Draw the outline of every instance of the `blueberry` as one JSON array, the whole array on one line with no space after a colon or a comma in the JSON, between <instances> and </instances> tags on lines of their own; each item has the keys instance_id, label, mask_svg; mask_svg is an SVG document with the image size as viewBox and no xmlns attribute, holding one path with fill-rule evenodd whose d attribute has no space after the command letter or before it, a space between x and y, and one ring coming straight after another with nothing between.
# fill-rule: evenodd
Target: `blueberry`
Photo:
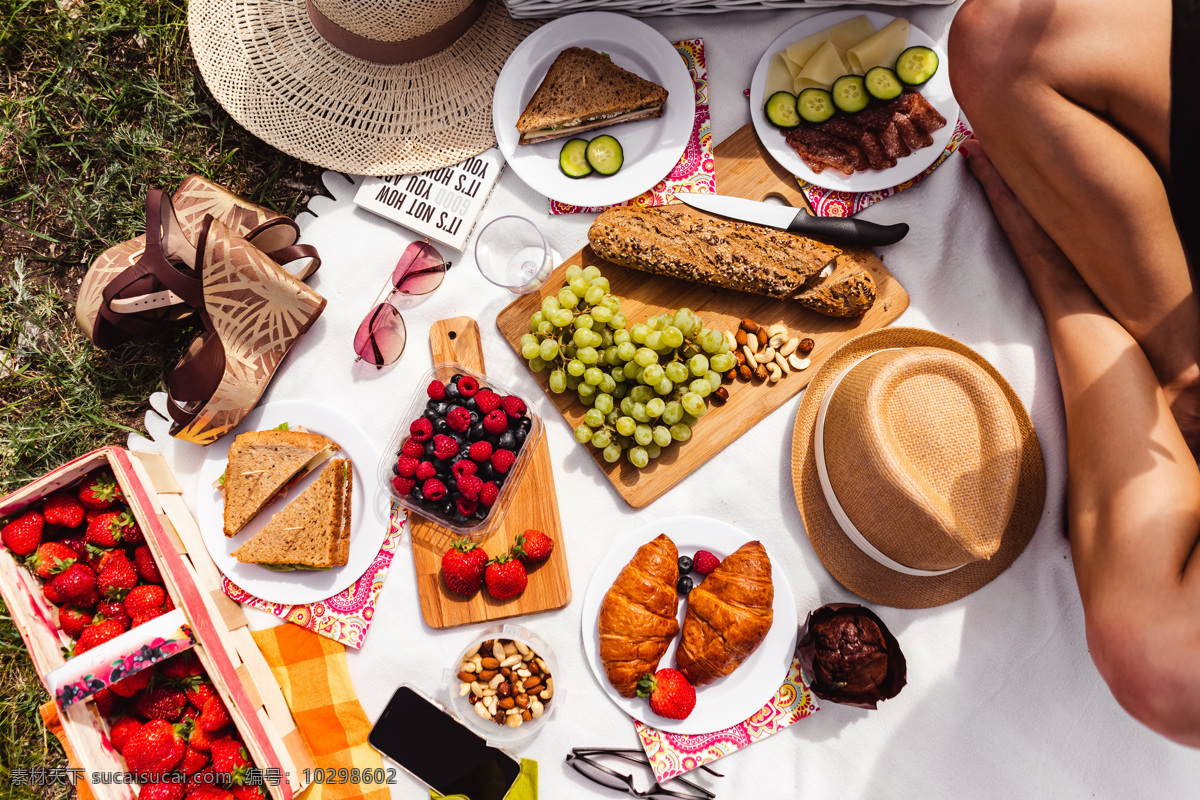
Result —
<instances>
[{"instance_id":1,"label":"blueberry","mask_svg":"<svg viewBox=\"0 0 1200 800\"><path fill-rule=\"evenodd\" d=\"M517 441L515 435L512 431L506 431L499 436L498 445L501 448L515 451L517 445Z\"/></svg>"},{"instance_id":2,"label":"blueberry","mask_svg":"<svg viewBox=\"0 0 1200 800\"><path fill-rule=\"evenodd\" d=\"M485 520L488 514L489 509L487 507L480 505L476 512L471 516L476 520L481 521Z\"/></svg>"},{"instance_id":3,"label":"blueberry","mask_svg":"<svg viewBox=\"0 0 1200 800\"><path fill-rule=\"evenodd\" d=\"M470 454L470 444L464 443L460 448L458 455L459 459L469 458Z\"/></svg>"},{"instance_id":4,"label":"blueberry","mask_svg":"<svg viewBox=\"0 0 1200 800\"><path fill-rule=\"evenodd\" d=\"M677 589L678 593L687 595L692 590L694 585L692 580L689 576L685 575L679 578L677 585Z\"/></svg>"},{"instance_id":5,"label":"blueberry","mask_svg":"<svg viewBox=\"0 0 1200 800\"><path fill-rule=\"evenodd\" d=\"M454 516L454 520L455 524L460 525L464 525L471 521L469 517L465 516L456 510Z\"/></svg>"},{"instance_id":6,"label":"blueberry","mask_svg":"<svg viewBox=\"0 0 1200 800\"><path fill-rule=\"evenodd\" d=\"M470 418L472 424L477 424L481 423L481 416L477 410L473 410L468 407ZM473 397L472 400L473 403Z\"/></svg>"},{"instance_id":7,"label":"blueberry","mask_svg":"<svg viewBox=\"0 0 1200 800\"><path fill-rule=\"evenodd\" d=\"M434 409L441 401L434 398L430 398L426 404L426 409Z\"/></svg>"},{"instance_id":8,"label":"blueberry","mask_svg":"<svg viewBox=\"0 0 1200 800\"><path fill-rule=\"evenodd\" d=\"M520 428L528 432L531 428L532 424L532 420L529 416L524 416L520 418L519 423Z\"/></svg>"},{"instance_id":9,"label":"blueberry","mask_svg":"<svg viewBox=\"0 0 1200 800\"><path fill-rule=\"evenodd\" d=\"M452 383L447 385L445 391L445 396L446 400L452 401L457 399L461 396L456 385Z\"/></svg>"},{"instance_id":10,"label":"blueberry","mask_svg":"<svg viewBox=\"0 0 1200 800\"><path fill-rule=\"evenodd\" d=\"M436 422L441 418L435 409L427 408L422 415L424 418L428 419L432 422Z\"/></svg>"},{"instance_id":11,"label":"blueberry","mask_svg":"<svg viewBox=\"0 0 1200 800\"><path fill-rule=\"evenodd\" d=\"M457 513L456 501L448 500L440 508L441 512L448 517Z\"/></svg>"},{"instance_id":12,"label":"blueberry","mask_svg":"<svg viewBox=\"0 0 1200 800\"><path fill-rule=\"evenodd\" d=\"M484 440L489 442L494 448L498 446L500 437L499 434L492 434L488 433L484 438Z\"/></svg>"},{"instance_id":13,"label":"blueberry","mask_svg":"<svg viewBox=\"0 0 1200 800\"><path fill-rule=\"evenodd\" d=\"M486 482L492 480L496 477L497 473L490 463L485 463L479 467L476 473L479 478Z\"/></svg>"},{"instance_id":14,"label":"blueberry","mask_svg":"<svg viewBox=\"0 0 1200 800\"><path fill-rule=\"evenodd\" d=\"M454 385L457 391L457 385L461 378L464 377L462 373L457 373L452 376L450 383ZM449 389L449 386L446 387Z\"/></svg>"},{"instance_id":15,"label":"blueberry","mask_svg":"<svg viewBox=\"0 0 1200 800\"><path fill-rule=\"evenodd\" d=\"M485 439L488 434L480 421L471 425L468 431L468 438L472 441L479 441Z\"/></svg>"},{"instance_id":16,"label":"blueberry","mask_svg":"<svg viewBox=\"0 0 1200 800\"><path fill-rule=\"evenodd\" d=\"M399 475L398 464L399 463L393 463L392 468L393 474L395 475Z\"/></svg>"},{"instance_id":17,"label":"blueberry","mask_svg":"<svg viewBox=\"0 0 1200 800\"><path fill-rule=\"evenodd\" d=\"M475 412L479 410L474 396L470 397L465 404L465 407L470 411Z\"/></svg>"},{"instance_id":18,"label":"blueberry","mask_svg":"<svg viewBox=\"0 0 1200 800\"><path fill-rule=\"evenodd\" d=\"M527 431L522 428L518 428L514 433L516 440L519 445L524 443L524 442L527 437Z\"/></svg>"},{"instance_id":19,"label":"blueberry","mask_svg":"<svg viewBox=\"0 0 1200 800\"><path fill-rule=\"evenodd\" d=\"M693 568L693 560L687 556L680 556L678 559L678 568L681 573L685 573L690 572Z\"/></svg>"},{"instance_id":20,"label":"blueberry","mask_svg":"<svg viewBox=\"0 0 1200 800\"><path fill-rule=\"evenodd\" d=\"M433 429L436 434L446 434L450 429L446 420L440 417L433 420Z\"/></svg>"},{"instance_id":21,"label":"blueberry","mask_svg":"<svg viewBox=\"0 0 1200 800\"><path fill-rule=\"evenodd\" d=\"M435 447L432 441L428 441L424 443L424 454L427 459L433 457L435 453Z\"/></svg>"}]
</instances>

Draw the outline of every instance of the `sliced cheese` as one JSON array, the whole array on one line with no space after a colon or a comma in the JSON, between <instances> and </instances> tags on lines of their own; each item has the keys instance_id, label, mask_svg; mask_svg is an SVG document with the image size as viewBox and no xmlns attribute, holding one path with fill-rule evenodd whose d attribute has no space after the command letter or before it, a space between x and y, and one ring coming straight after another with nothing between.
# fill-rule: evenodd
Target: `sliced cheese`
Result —
<instances>
[{"instance_id":1,"label":"sliced cheese","mask_svg":"<svg viewBox=\"0 0 1200 800\"><path fill-rule=\"evenodd\" d=\"M848 69L842 57L836 44L831 41L826 41L813 54L793 83L793 93L798 94L806 88L820 88L828 90L837 79L847 73Z\"/></svg>"},{"instance_id":2,"label":"sliced cheese","mask_svg":"<svg viewBox=\"0 0 1200 800\"><path fill-rule=\"evenodd\" d=\"M795 76L790 72L784 53L780 52L773 55L769 62L765 83L764 100L779 91L792 91Z\"/></svg>"},{"instance_id":3,"label":"sliced cheese","mask_svg":"<svg viewBox=\"0 0 1200 800\"><path fill-rule=\"evenodd\" d=\"M866 39L848 49L847 54L847 65L853 70L854 74L863 75L870 69L876 66L885 66L893 69L897 59L902 51L907 47L910 27L907 19L898 17L886 26Z\"/></svg>"},{"instance_id":4,"label":"sliced cheese","mask_svg":"<svg viewBox=\"0 0 1200 800\"><path fill-rule=\"evenodd\" d=\"M874 34L874 29L865 15L860 15L829 27L794 43L784 50L786 57L796 68L793 78L798 77L799 73L825 42L832 42L843 50L848 49Z\"/></svg>"}]
</instances>

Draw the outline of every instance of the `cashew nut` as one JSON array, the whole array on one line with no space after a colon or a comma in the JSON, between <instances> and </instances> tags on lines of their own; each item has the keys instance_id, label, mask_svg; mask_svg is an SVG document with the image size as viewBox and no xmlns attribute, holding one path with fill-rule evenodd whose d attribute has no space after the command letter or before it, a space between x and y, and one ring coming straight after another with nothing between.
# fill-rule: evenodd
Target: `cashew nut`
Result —
<instances>
[{"instance_id":1,"label":"cashew nut","mask_svg":"<svg viewBox=\"0 0 1200 800\"><path fill-rule=\"evenodd\" d=\"M747 337L747 342L746 346L750 349L752 356L755 352L756 354L760 348L760 344L757 337Z\"/></svg>"},{"instance_id":2,"label":"cashew nut","mask_svg":"<svg viewBox=\"0 0 1200 800\"><path fill-rule=\"evenodd\" d=\"M786 358L796 351L799 345L799 337L791 337L779 350L780 354Z\"/></svg>"},{"instance_id":3,"label":"cashew nut","mask_svg":"<svg viewBox=\"0 0 1200 800\"><path fill-rule=\"evenodd\" d=\"M768 328L768 336L773 338L778 335L784 335L788 332L786 326L780 323L772 325Z\"/></svg>"},{"instance_id":4,"label":"cashew nut","mask_svg":"<svg viewBox=\"0 0 1200 800\"><path fill-rule=\"evenodd\" d=\"M790 375L791 369L786 359L781 355L778 352L775 357L774 363L779 366L785 376Z\"/></svg>"},{"instance_id":5,"label":"cashew nut","mask_svg":"<svg viewBox=\"0 0 1200 800\"><path fill-rule=\"evenodd\" d=\"M774 348L769 346L765 349L755 354L755 360L759 363L766 364L774 360L776 352Z\"/></svg>"},{"instance_id":6,"label":"cashew nut","mask_svg":"<svg viewBox=\"0 0 1200 800\"><path fill-rule=\"evenodd\" d=\"M766 366L770 376L768 381L773 384L778 382L782 376L782 372L778 365L772 362Z\"/></svg>"},{"instance_id":7,"label":"cashew nut","mask_svg":"<svg viewBox=\"0 0 1200 800\"><path fill-rule=\"evenodd\" d=\"M799 371L808 368L812 360L808 358L800 358L794 354L788 358L788 360L792 367Z\"/></svg>"}]
</instances>

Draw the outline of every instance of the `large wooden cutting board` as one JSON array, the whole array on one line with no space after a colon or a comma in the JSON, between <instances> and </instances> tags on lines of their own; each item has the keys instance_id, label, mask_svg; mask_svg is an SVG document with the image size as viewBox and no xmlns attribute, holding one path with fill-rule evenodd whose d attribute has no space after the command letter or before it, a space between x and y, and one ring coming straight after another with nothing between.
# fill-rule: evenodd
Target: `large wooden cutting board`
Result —
<instances>
[{"instance_id":1,"label":"large wooden cutting board","mask_svg":"<svg viewBox=\"0 0 1200 800\"><path fill-rule=\"evenodd\" d=\"M619 493L634 508L648 505L804 388L821 363L843 343L859 334L891 324L908 306L909 296L873 252L856 249L839 258L832 280L853 270L868 269L877 286L877 301L862 318L846 320L827 317L802 307L799 303L726 290L622 268L599 258L586 246L559 265L539 291L522 296L497 314L497 326L510 345L519 352L519 338L528 331L530 316L540 308L542 298L558 293L568 265L596 265L610 281L612 293L622 298L621 308L631 325L652 315L687 307L698 313L706 327L735 330L741 318L748 317L762 325L785 324L793 335L815 339L810 368L793 373L776 384L736 381L725 386L731 396L723 406L713 405L694 428L690 441L670 445L646 469L637 470L623 458L614 465L604 461L599 450L585 446ZM795 181L762 148L749 124L714 149L719 193L759 200L776 196L794 206L808 208ZM570 392L559 395L548 392L548 370L535 377L572 429L581 422L586 409Z\"/></svg>"},{"instance_id":2,"label":"large wooden cutting board","mask_svg":"<svg viewBox=\"0 0 1200 800\"><path fill-rule=\"evenodd\" d=\"M495 600L482 589L468 598L451 592L442 578L440 568L442 557L457 537L454 533L415 513L410 515L415 570L423 617L431 628L444 628L511 617L564 607L570 600L571 594L565 547L546 435L543 431L531 454L532 460L512 497L511 505L499 527L487 536L481 545L490 558L507 552L521 533L530 528L541 530L555 542L555 550L548 560L530 570L527 589L519 597L506 601ZM478 325L468 316L438 321L431 326L430 343L434 363L457 362L481 372L485 372Z\"/></svg>"}]
</instances>

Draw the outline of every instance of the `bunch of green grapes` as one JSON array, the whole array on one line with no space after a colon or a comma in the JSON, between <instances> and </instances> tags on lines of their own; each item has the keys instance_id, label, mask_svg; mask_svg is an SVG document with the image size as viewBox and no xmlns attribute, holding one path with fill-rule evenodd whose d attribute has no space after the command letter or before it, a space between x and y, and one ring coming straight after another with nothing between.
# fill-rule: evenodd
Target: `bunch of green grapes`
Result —
<instances>
[{"instance_id":1,"label":"bunch of green grapes","mask_svg":"<svg viewBox=\"0 0 1200 800\"><path fill-rule=\"evenodd\" d=\"M656 316L614 336L614 343L600 355L610 371L586 369L579 390L594 386L585 403L593 406L575 431L576 440L602 449L605 460L615 462L623 453L636 468L643 468L673 441L688 441L692 427L707 410L706 398L721 386L721 375L736 364L722 333L709 329L686 307L672 314Z\"/></svg>"},{"instance_id":2,"label":"bunch of green grapes","mask_svg":"<svg viewBox=\"0 0 1200 800\"><path fill-rule=\"evenodd\" d=\"M534 373L550 368L549 385L552 392L578 391L582 401L596 393L583 387L599 385L585 383L584 376L590 368L607 367L604 354L608 349L621 341L628 341L627 319L620 309L620 299L610 293L609 282L594 265L583 268L572 264L566 271L567 282L555 296L544 298L540 310L531 315L530 332L521 338L521 352Z\"/></svg>"}]
</instances>

